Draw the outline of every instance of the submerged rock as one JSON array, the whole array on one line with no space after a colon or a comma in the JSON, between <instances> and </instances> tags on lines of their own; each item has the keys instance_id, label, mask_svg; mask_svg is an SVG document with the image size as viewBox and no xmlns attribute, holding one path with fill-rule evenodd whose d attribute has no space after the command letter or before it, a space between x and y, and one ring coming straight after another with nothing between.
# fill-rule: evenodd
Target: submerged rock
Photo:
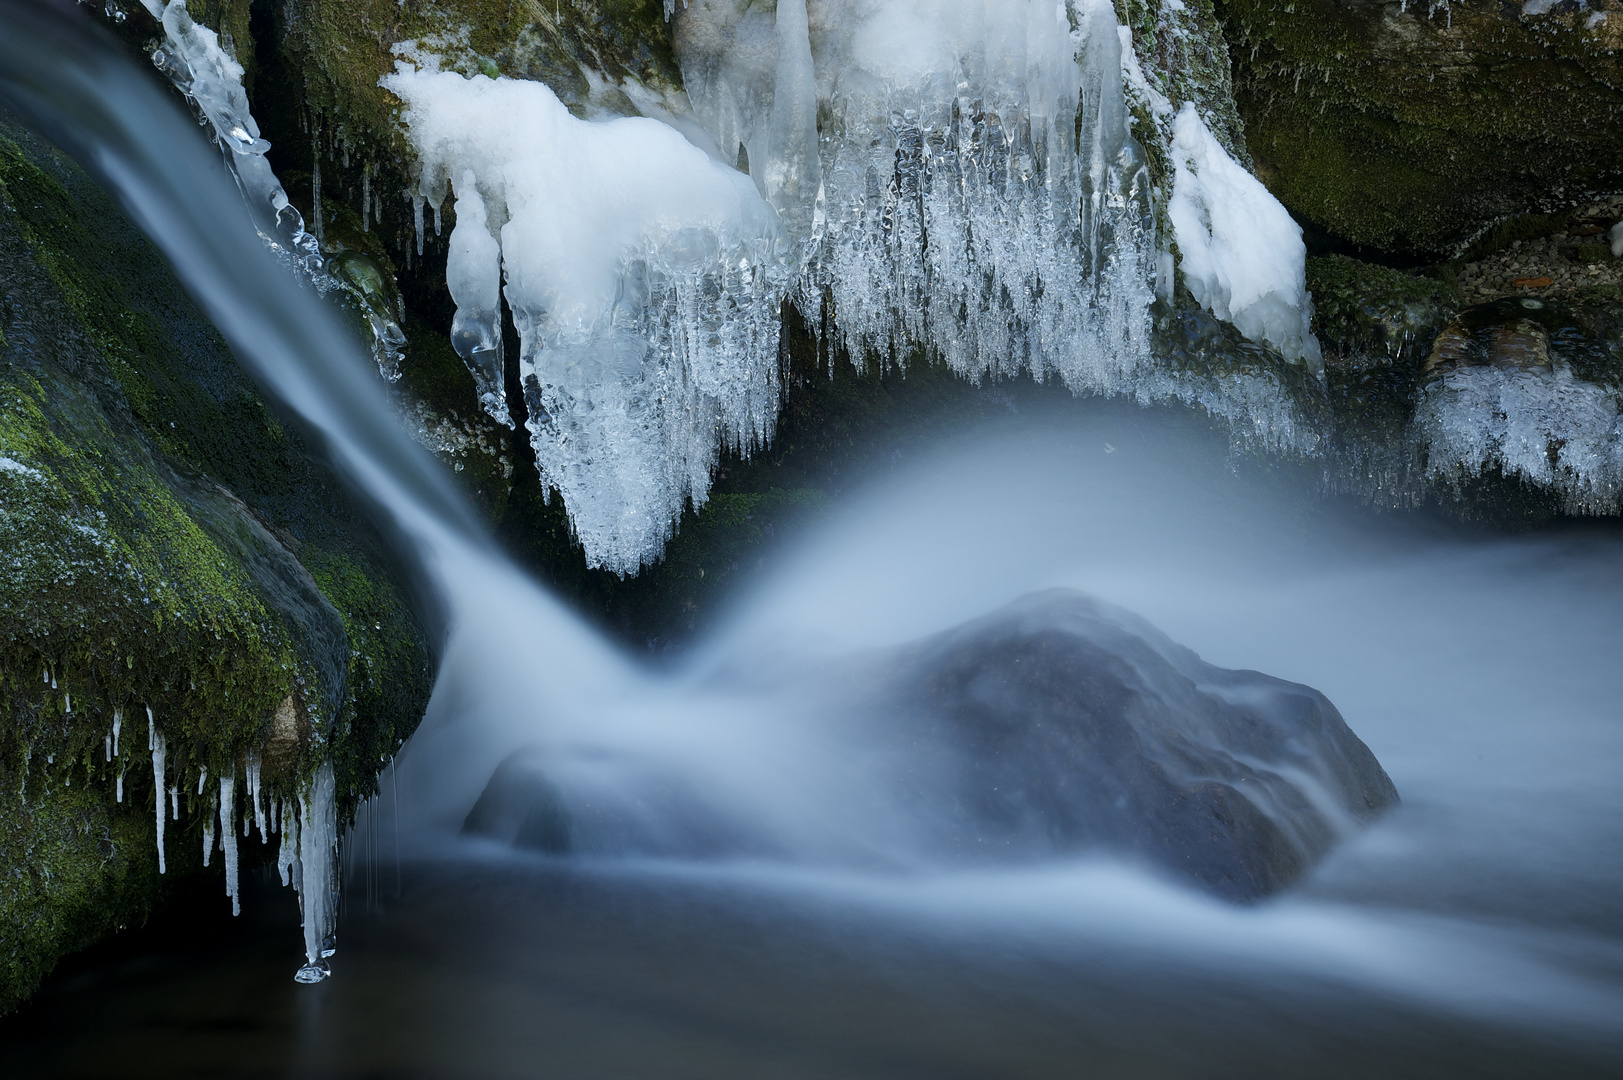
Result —
<instances>
[{"instance_id":1,"label":"submerged rock","mask_svg":"<svg viewBox=\"0 0 1623 1080\"><path fill-rule=\"evenodd\" d=\"M913 645L860 658L832 672L824 671L767 700L762 719L796 701L815 700L810 722L833 735L850 772L884 793L869 802L873 832L905 837L904 862L951 865L1026 862L1094 852L1138 862L1231 901L1252 901L1286 887L1342 838L1399 800L1383 768L1324 696L1311 688L1254 672L1214 668L1131 614L1075 592L1057 590L1030 595L992 614ZM500 766L465 822L464 830L552 853L827 856L829 843L807 848L773 826L776 807L743 805L670 759L600 750L584 759L521 750ZM870 797L826 788L822 812L831 820L853 820L836 801ZM839 858L877 850L864 837L850 837ZM896 829L879 812L905 822Z\"/></svg>"},{"instance_id":2,"label":"submerged rock","mask_svg":"<svg viewBox=\"0 0 1623 1080\"><path fill-rule=\"evenodd\" d=\"M966 857L1034 857L1099 849L1136 858L1230 900L1253 900L1288 885L1348 832L1398 801L1397 792L1380 765L1325 696L1311 688L1250 671L1231 671L1205 663L1134 615L1068 590L1038 593L904 651L885 700L902 727L937 744L952 810L940 839Z\"/></svg>"}]
</instances>

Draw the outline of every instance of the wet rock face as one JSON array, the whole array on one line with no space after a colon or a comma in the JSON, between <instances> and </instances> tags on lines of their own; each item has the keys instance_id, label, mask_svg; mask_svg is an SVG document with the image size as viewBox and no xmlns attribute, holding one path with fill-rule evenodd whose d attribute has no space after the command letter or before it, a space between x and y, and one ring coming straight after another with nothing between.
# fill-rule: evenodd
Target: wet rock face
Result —
<instances>
[{"instance_id":1,"label":"wet rock face","mask_svg":"<svg viewBox=\"0 0 1623 1080\"><path fill-rule=\"evenodd\" d=\"M998 612L906 648L868 655L772 699L780 704L818 695L814 721L837 732L840 756L852 763L882 761L867 782L883 791L882 812L906 821L904 862L953 865L1028 862L1099 852L1144 865L1231 901L1252 901L1289 885L1341 838L1398 801L1397 792L1377 761L1322 693L1254 672L1214 668L1130 614L1069 590L1028 596ZM771 813L730 804L692 776L651 758L604 754L592 766L523 751L500 765L463 829L550 853L795 856L795 841L772 832ZM847 851L863 851L864 836L848 838ZM835 819L842 809L826 797L823 812ZM888 827L857 817L856 831Z\"/></svg>"},{"instance_id":2,"label":"wet rock face","mask_svg":"<svg viewBox=\"0 0 1623 1080\"><path fill-rule=\"evenodd\" d=\"M1623 97L1618 47L1623 14L1613 3L1502 3L1486 0L1445 3L1380 3L1369 0L1308 0L1288 5L1262 0L1224 0L1218 5L1236 64L1236 98L1259 173L1292 212L1348 240L1390 251L1444 253L1509 215L1552 210L1623 187L1615 146Z\"/></svg>"}]
</instances>

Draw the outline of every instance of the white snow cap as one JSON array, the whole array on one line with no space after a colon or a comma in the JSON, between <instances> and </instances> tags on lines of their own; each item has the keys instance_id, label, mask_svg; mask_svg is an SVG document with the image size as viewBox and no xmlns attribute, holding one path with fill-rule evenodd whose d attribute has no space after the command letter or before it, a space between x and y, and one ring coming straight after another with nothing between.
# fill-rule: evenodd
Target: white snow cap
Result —
<instances>
[{"instance_id":1,"label":"white snow cap","mask_svg":"<svg viewBox=\"0 0 1623 1080\"><path fill-rule=\"evenodd\" d=\"M788 276L778 252L779 219L749 177L716 161L664 122L638 117L590 123L574 117L545 83L417 69L403 59L379 84L399 96L421 167L417 194L437 207L454 190L459 216L449 245L448 284L458 305L455 345L484 372L486 408L504 419L498 364L500 332L496 287L502 280L520 338L518 369L531 409L530 431L545 480L561 492L590 564L627 574L658 553L686 502L703 505L720 445L753 446L763 441L777 413L778 307Z\"/></svg>"},{"instance_id":2,"label":"white snow cap","mask_svg":"<svg viewBox=\"0 0 1623 1080\"><path fill-rule=\"evenodd\" d=\"M1185 281L1197 301L1251 339L1271 344L1290 360L1304 359L1316 370L1322 369L1319 346L1310 331L1311 305L1305 282L1305 248L1300 227L1260 182L1233 159L1211 133L1190 102L1176 116L1173 142L1174 184L1168 212L1181 256Z\"/></svg>"}]
</instances>

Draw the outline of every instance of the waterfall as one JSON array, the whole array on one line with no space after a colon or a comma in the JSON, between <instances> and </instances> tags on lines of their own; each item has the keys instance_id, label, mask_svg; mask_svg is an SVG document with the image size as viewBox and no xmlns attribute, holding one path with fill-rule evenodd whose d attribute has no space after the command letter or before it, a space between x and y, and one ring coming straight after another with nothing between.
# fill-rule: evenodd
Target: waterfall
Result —
<instances>
[{"instance_id":1,"label":"waterfall","mask_svg":"<svg viewBox=\"0 0 1623 1080\"><path fill-rule=\"evenodd\" d=\"M542 709L584 683L624 678L622 661L550 596L528 586L495 552L460 495L434 459L410 439L387 402L370 362L331 308L297 277L257 231L231 176L185 115L99 31L84 22L71 6L0 0L0 100L74 158L113 195L126 214L168 258L183 284L265 391L296 417L377 512L454 628L475 627L515 591L531 595L532 624L552 646L534 704ZM297 872L309 956L303 978L317 977L335 931L338 850L331 768L320 765L308 782L297 814L283 809L280 866ZM235 904L234 776L220 776L218 827ZM154 750L157 829L163 830L163 752ZM206 815L205 861L215 842L213 815Z\"/></svg>"}]
</instances>

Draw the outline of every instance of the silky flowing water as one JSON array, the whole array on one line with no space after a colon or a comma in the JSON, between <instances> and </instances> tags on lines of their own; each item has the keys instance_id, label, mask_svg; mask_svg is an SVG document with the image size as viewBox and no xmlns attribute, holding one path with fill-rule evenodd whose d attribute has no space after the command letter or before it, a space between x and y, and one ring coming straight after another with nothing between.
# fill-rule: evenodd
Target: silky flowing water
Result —
<instances>
[{"instance_id":1,"label":"silky flowing water","mask_svg":"<svg viewBox=\"0 0 1623 1080\"><path fill-rule=\"evenodd\" d=\"M713 629L683 657L654 668L618 651L492 551L430 459L403 436L366 373L367 357L264 251L195 134L136 74L45 30L0 41L0 95L110 185L269 391L302 417L394 528L444 606L450 633L430 713L350 835L333 978L313 987L291 982L299 951L293 897L250 873L235 923L218 897L183 900L148 927L68 962L32 1005L0 1024L4 1075L758 1077L1602 1075L1623 1070L1623 672L1623 536L1605 525L1506 538L1314 505L1287 476L1230 464L1226 445L1171 413L1102 405L1030 410L920 449L776 549ZM1404 801L1279 897L1241 908L1194 893L1132 865L1094 858L985 867L905 858L906 824L848 780L865 748L836 724L789 723L729 689L769 671L812 670L828 656L915 639L1053 585L1078 588L1137 612L1211 662L1301 681L1326 692L1387 768ZM808 842L779 858L550 857L460 837L458 825L498 760L535 742L640 754L729 786L740 812L796 824ZM849 858L845 841L876 836L887 859Z\"/></svg>"}]
</instances>

